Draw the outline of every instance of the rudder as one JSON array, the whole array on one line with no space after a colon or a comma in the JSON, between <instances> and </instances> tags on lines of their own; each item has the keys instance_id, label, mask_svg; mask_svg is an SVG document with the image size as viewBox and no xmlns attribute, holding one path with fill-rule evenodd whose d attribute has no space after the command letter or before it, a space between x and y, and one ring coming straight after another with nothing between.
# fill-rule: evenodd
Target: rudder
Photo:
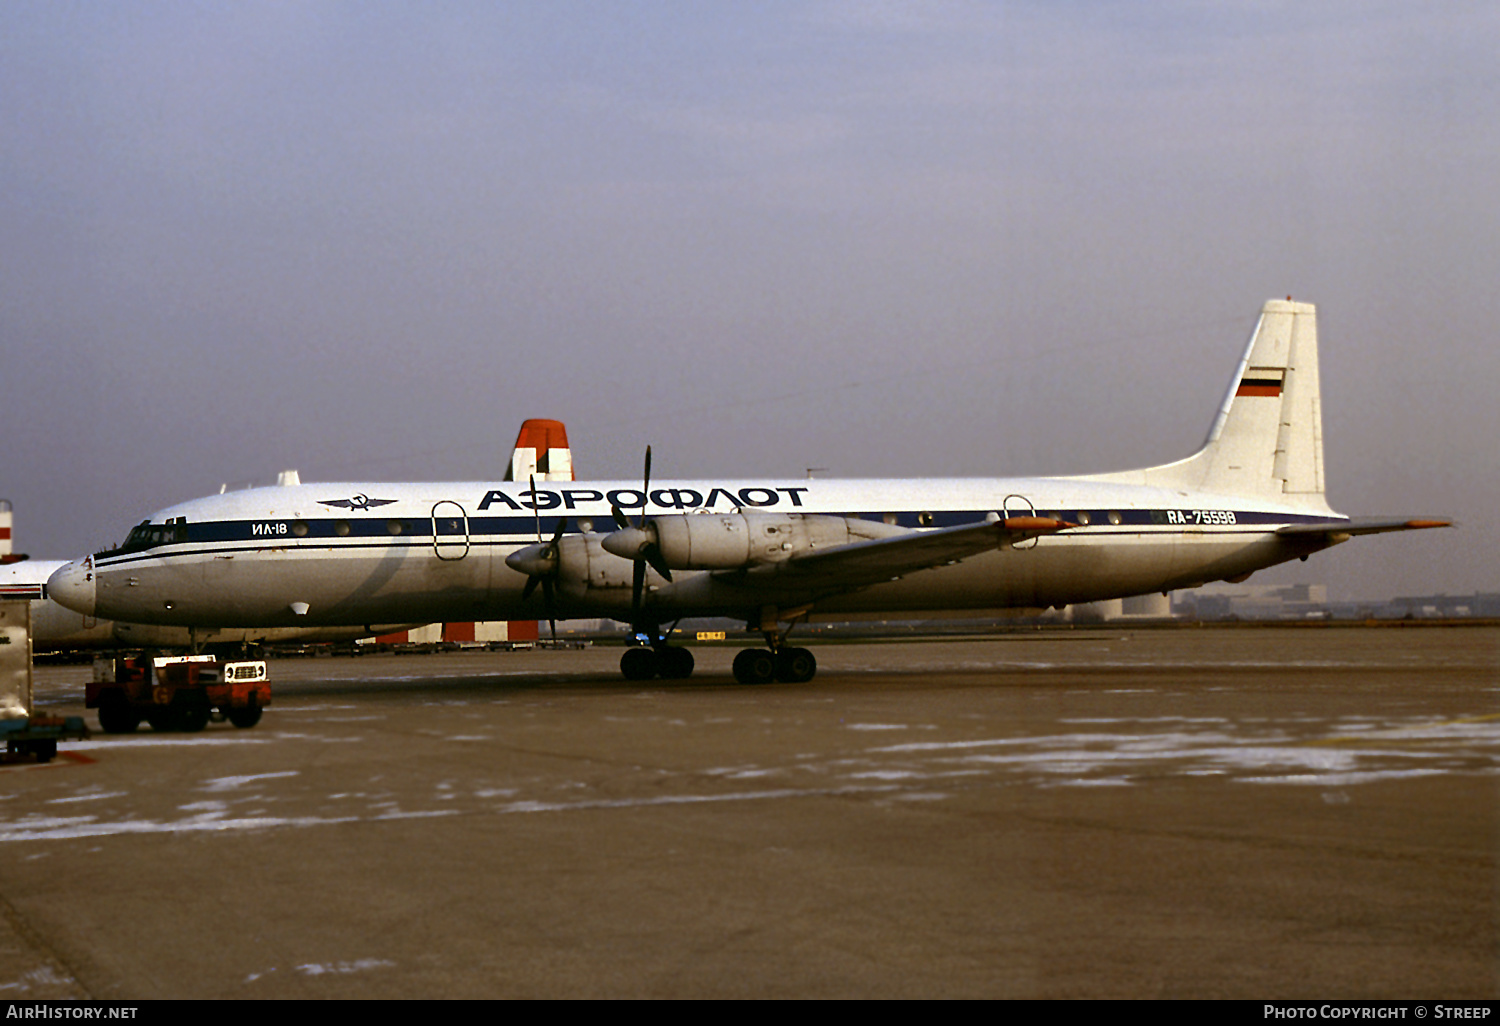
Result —
<instances>
[{"instance_id":1,"label":"rudder","mask_svg":"<svg viewBox=\"0 0 1500 1026\"><path fill-rule=\"evenodd\" d=\"M1193 456L1178 462L1139 471L1090 477L1099 480L1128 481L1162 487L1275 500L1327 512L1326 506L1315 305L1288 300L1267 301L1204 445Z\"/></svg>"}]
</instances>

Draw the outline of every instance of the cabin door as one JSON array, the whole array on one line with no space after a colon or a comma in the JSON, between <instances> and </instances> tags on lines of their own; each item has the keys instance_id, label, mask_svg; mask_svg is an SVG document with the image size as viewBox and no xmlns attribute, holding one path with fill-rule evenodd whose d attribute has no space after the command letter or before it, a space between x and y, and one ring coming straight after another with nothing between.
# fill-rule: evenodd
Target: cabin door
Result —
<instances>
[{"instance_id":1,"label":"cabin door","mask_svg":"<svg viewBox=\"0 0 1500 1026\"><path fill-rule=\"evenodd\" d=\"M433 542L435 553L439 559L447 561L461 560L468 554L470 546L468 518L463 507L456 502L445 500L437 502L432 509Z\"/></svg>"}]
</instances>

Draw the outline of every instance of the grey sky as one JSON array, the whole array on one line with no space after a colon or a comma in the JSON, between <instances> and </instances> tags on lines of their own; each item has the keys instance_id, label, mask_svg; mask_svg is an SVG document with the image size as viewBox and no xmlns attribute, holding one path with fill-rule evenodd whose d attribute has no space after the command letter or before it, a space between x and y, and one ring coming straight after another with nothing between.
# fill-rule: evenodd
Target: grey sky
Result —
<instances>
[{"instance_id":1,"label":"grey sky","mask_svg":"<svg viewBox=\"0 0 1500 1026\"><path fill-rule=\"evenodd\" d=\"M1461 530L1361 541L1255 580L1325 580L1336 598L1500 589L1496 531L1500 292L1500 8L1480 3L966 3L943 3L11 3L0 9L0 345L5 435L0 494L16 503L17 547L39 558L79 556L164 505L297 467L305 479L489 479L500 474L521 418L565 419L582 477L634 477L649 441L657 476L799 475L811 465L841 477L1077 473L1175 460L1199 444L1263 300L1288 294L1319 304L1330 502L1344 512L1456 515Z\"/></svg>"}]
</instances>

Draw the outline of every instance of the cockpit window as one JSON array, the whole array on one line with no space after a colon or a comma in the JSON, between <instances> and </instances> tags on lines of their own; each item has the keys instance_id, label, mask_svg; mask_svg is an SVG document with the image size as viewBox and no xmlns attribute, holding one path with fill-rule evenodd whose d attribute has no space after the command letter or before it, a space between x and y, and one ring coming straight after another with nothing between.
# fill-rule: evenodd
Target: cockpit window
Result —
<instances>
[{"instance_id":1,"label":"cockpit window","mask_svg":"<svg viewBox=\"0 0 1500 1026\"><path fill-rule=\"evenodd\" d=\"M143 521L133 529L121 547L122 551L134 551L152 548L167 543L187 541L187 525L185 517L176 517L162 524L152 524L148 521Z\"/></svg>"}]
</instances>

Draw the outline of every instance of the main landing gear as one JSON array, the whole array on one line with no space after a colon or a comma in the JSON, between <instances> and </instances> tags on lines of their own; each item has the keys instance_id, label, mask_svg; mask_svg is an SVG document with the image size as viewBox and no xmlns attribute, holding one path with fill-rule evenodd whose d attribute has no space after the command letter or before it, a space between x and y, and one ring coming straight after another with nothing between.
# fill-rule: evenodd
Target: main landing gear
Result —
<instances>
[{"instance_id":1,"label":"main landing gear","mask_svg":"<svg viewBox=\"0 0 1500 1026\"><path fill-rule=\"evenodd\" d=\"M644 681L659 677L668 680L686 679L692 675L694 667L694 657L688 649L667 644L667 638L675 629L675 625L664 636L656 623L634 627L634 638L639 647L628 647L622 656L620 664L622 674L627 680Z\"/></svg>"},{"instance_id":2,"label":"main landing gear","mask_svg":"<svg viewBox=\"0 0 1500 1026\"><path fill-rule=\"evenodd\" d=\"M744 684L765 684L774 681L789 683L801 683L811 680L817 671L816 659L808 649L785 645L786 638L791 626L782 631L777 624L781 619L789 620L792 625L806 615L807 607L793 611L778 611L775 607L767 606L761 610L759 629L765 640L766 648L745 649L738 653L733 664L733 673L737 682ZM746 626L756 630L756 621L752 621Z\"/></svg>"},{"instance_id":3,"label":"main landing gear","mask_svg":"<svg viewBox=\"0 0 1500 1026\"><path fill-rule=\"evenodd\" d=\"M738 683L750 685L775 682L800 683L811 680L816 672L816 659L810 650L782 645L782 637L768 632L766 648L749 648L738 652L733 663L733 676ZM669 645L655 629L637 632L651 639L648 646L628 648L621 657L620 666L622 674L627 680L642 681L658 678L666 680L685 680L693 674L694 658L691 651L682 647Z\"/></svg>"},{"instance_id":4,"label":"main landing gear","mask_svg":"<svg viewBox=\"0 0 1500 1026\"><path fill-rule=\"evenodd\" d=\"M662 642L652 647L629 648L624 652L620 663L622 674L629 680L648 680L658 677L665 679L685 679L691 676L694 666L694 657L689 649L667 645Z\"/></svg>"},{"instance_id":5,"label":"main landing gear","mask_svg":"<svg viewBox=\"0 0 1500 1026\"><path fill-rule=\"evenodd\" d=\"M801 648L777 646L775 650L755 648L743 650L736 655L733 665L733 673L737 682L744 684L764 684L776 681L791 683L801 683L812 679L816 672L816 659L809 650Z\"/></svg>"}]
</instances>

